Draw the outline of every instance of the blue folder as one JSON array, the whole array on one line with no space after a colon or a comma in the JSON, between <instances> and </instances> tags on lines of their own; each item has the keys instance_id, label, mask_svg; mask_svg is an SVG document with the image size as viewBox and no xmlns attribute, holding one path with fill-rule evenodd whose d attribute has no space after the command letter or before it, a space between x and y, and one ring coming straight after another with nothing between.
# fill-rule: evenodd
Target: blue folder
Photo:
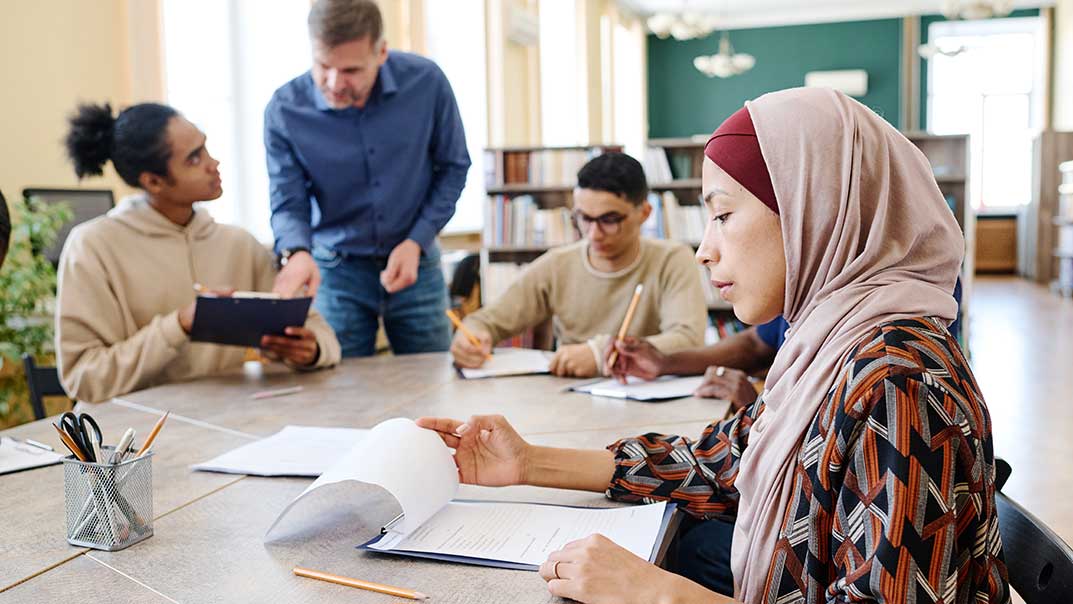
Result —
<instances>
[{"instance_id":1,"label":"blue folder","mask_svg":"<svg viewBox=\"0 0 1073 604\"><path fill-rule=\"evenodd\" d=\"M263 335L285 335L285 327L304 325L312 302L310 297L284 299L198 296L196 304L194 319L190 335L193 341L248 347L259 347Z\"/></svg>"},{"instance_id":2,"label":"blue folder","mask_svg":"<svg viewBox=\"0 0 1073 604\"><path fill-rule=\"evenodd\" d=\"M377 550L370 547L384 537L386 532L357 547L358 549L380 554L388 554L430 559L444 561L481 566L529 571L539 571L539 566L515 562L455 555L403 550ZM676 532L680 519L676 517L676 504L668 502L666 507L657 538L648 561L657 564L661 563L670 543ZM553 504L536 504L540 505L555 505ZM568 507L583 507L581 506L564 506Z\"/></svg>"}]
</instances>

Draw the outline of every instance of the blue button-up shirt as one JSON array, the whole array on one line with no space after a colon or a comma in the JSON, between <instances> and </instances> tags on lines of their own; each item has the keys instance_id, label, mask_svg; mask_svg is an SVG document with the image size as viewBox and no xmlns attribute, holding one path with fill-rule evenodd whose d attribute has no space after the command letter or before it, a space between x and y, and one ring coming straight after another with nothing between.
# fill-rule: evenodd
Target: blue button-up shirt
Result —
<instances>
[{"instance_id":1,"label":"blue button-up shirt","mask_svg":"<svg viewBox=\"0 0 1073 604\"><path fill-rule=\"evenodd\" d=\"M450 84L438 66L428 59L409 53L390 51L364 108L331 109L314 83L309 71L278 89L265 109L264 132L270 187L271 219L276 249L323 247L340 253L364 256L387 256L396 245L409 237L426 251L453 214L470 165L461 119Z\"/></svg>"}]
</instances>

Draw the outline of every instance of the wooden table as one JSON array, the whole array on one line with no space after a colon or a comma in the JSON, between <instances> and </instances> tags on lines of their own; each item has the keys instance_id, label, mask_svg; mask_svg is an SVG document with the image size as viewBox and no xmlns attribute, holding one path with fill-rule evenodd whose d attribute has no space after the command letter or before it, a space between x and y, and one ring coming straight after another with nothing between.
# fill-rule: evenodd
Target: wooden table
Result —
<instances>
[{"instance_id":1,"label":"wooden table","mask_svg":"<svg viewBox=\"0 0 1073 604\"><path fill-rule=\"evenodd\" d=\"M387 596L296 577L289 570L296 565L413 588L430 594L435 602L547 602L555 600L535 573L372 554L354 548L376 534L383 521L398 511L388 502L355 510L345 485L306 501L297 519L290 515L266 542L264 532L281 509L308 485L312 479L247 477L189 471L189 466L290 425L370 427L387 418L438 415L465 418L472 414L503 414L533 443L558 446L601 447L621 437L649 431L695 435L726 410L726 402L694 399L657 403L639 403L562 392L573 381L544 376L468 381L458 379L445 354L347 360L334 370L306 373L250 364L242 371L189 383L167 385L127 395L104 404L87 406L112 441L129 425L144 435L165 409L173 413L154 448L154 537L113 554L68 545L64 538L62 467L54 466L0 477L5 528L0 539L0 601L27 602L70 601L74 598L123 602L285 601L290 602L389 602ZM529 487L490 488L462 486L461 498L533 501L597 507L618 505L600 494ZM34 438L58 446L58 438L46 419L2 432L5 436ZM261 400L249 399L252 392L302 384L301 394Z\"/></svg>"}]
</instances>

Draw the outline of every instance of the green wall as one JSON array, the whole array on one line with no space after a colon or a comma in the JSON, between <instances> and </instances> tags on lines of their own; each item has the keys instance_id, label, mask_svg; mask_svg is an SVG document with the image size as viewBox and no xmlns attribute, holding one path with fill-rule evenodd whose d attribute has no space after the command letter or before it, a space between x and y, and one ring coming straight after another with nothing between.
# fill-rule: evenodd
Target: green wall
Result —
<instances>
[{"instance_id":1,"label":"green wall","mask_svg":"<svg viewBox=\"0 0 1073 604\"><path fill-rule=\"evenodd\" d=\"M876 20L733 30L729 34L736 51L752 54L757 59L754 68L743 74L724 79L706 77L693 66L693 58L702 54L712 54L718 51L719 35L713 34L704 39L679 42L673 39L661 40L651 34L648 39L648 89L650 138L673 137L709 133L746 101L767 92L803 85L805 72L820 70L865 69L868 73L868 94L858 99L897 126L900 118L899 88L900 72L901 18Z\"/></svg>"}]
</instances>

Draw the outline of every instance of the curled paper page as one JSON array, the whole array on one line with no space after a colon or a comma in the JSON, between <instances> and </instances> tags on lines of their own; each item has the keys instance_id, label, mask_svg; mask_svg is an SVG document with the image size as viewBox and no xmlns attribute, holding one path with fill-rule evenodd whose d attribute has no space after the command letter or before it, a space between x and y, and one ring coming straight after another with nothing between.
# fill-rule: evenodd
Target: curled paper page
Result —
<instances>
[{"instance_id":1,"label":"curled paper page","mask_svg":"<svg viewBox=\"0 0 1073 604\"><path fill-rule=\"evenodd\" d=\"M419 527L452 499L458 491L458 472L451 452L435 432L418 427L412 420L400 418L383 421L375 427L341 459L327 470L288 505L282 511L265 533L266 538L297 503L322 486L347 481L352 481L376 485L385 489L397 500L403 511L404 517L392 527L391 531L406 535Z\"/></svg>"}]
</instances>

